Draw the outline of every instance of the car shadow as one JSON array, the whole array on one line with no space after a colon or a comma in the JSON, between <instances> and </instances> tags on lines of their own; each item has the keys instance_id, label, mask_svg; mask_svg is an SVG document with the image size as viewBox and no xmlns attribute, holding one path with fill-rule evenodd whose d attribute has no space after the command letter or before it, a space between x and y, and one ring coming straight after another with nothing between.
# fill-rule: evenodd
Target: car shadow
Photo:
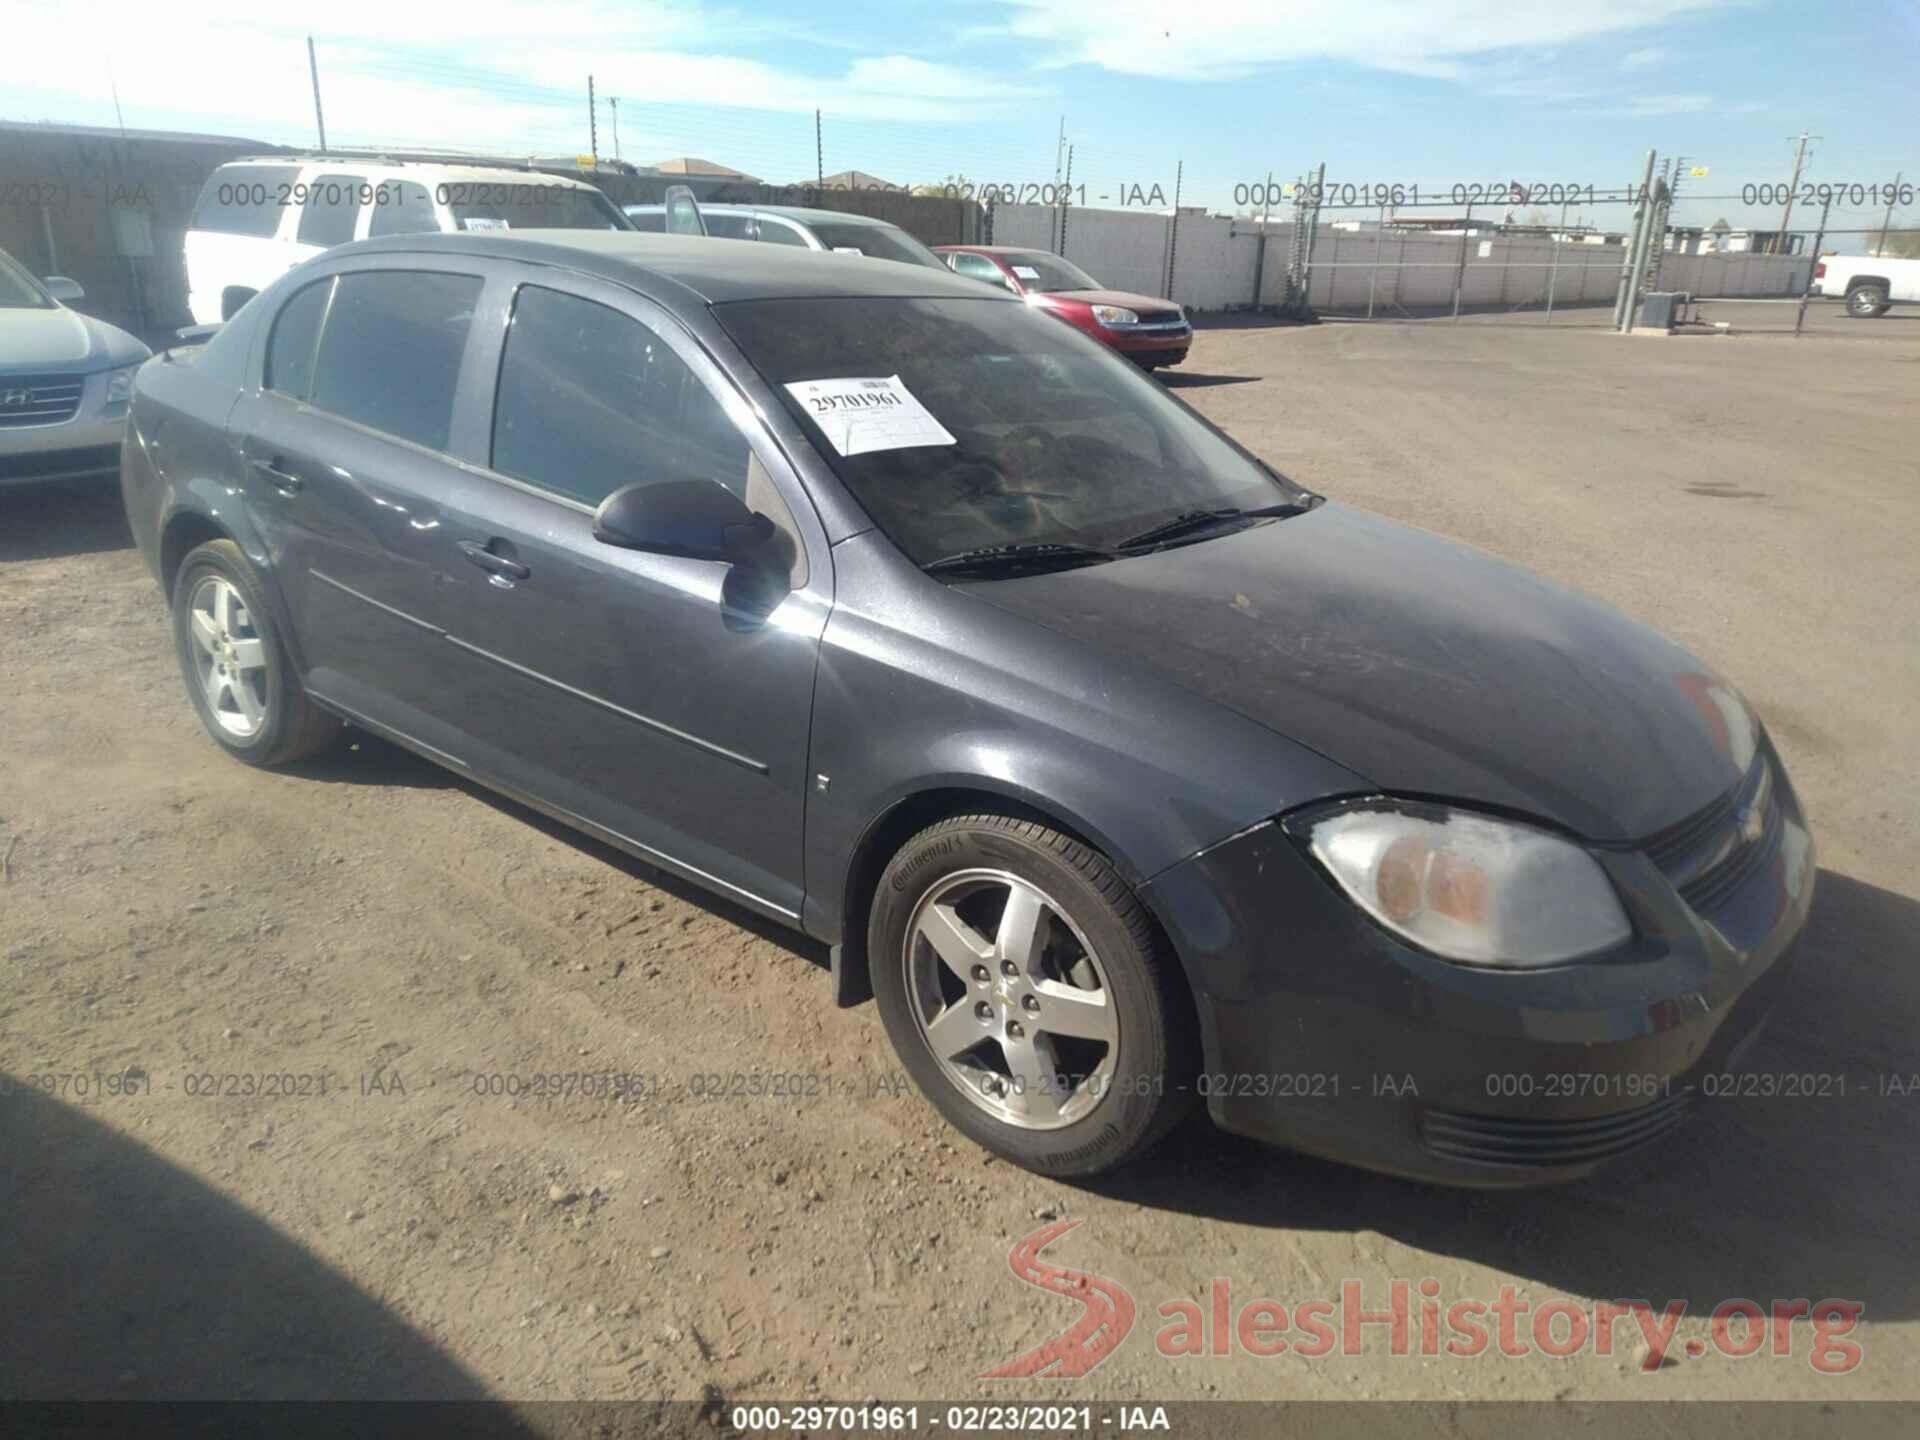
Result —
<instances>
[{"instance_id":1,"label":"car shadow","mask_svg":"<svg viewBox=\"0 0 1920 1440\"><path fill-rule=\"evenodd\" d=\"M358 728L349 728L336 744L324 751L286 766L286 774L321 783L428 790L446 789L460 784L452 773L397 744Z\"/></svg>"},{"instance_id":2,"label":"car shadow","mask_svg":"<svg viewBox=\"0 0 1920 1440\"><path fill-rule=\"evenodd\" d=\"M487 1401L486 1387L442 1349L308 1249L210 1185L96 1117L107 1106L122 1124L181 1099L161 1092L164 1077L151 1078L152 1093L115 1094L76 1104L53 1098L18 1074L0 1074L0 1225L7 1238L0 1257L0 1393L11 1402L203 1400ZM489 1433L532 1435L501 1406L489 1406ZM125 1415L93 1433L138 1432L137 1416Z\"/></svg>"},{"instance_id":3,"label":"car shadow","mask_svg":"<svg viewBox=\"0 0 1920 1440\"><path fill-rule=\"evenodd\" d=\"M1573 1295L1688 1300L1690 1314L1730 1299L1844 1299L1864 1303L1866 1319L1908 1319L1920 1313L1920 1270L1897 1258L1911 1248L1911 1198L1920 1185L1920 1070L1911 1042L1912 1017L1920 1008L1920 969L1914 965L1913 937L1920 932L1920 901L1824 870L1799 957L1766 1030L1739 1068L1758 1077L1844 1077L1844 1082L1796 1082L1802 1093L1705 1102L1678 1134L1582 1183L1545 1189L1480 1191L1445 1188L1380 1176L1224 1136L1198 1117L1140 1166L1085 1188L1141 1205L1255 1226L1381 1234L1423 1251L1467 1259Z\"/></svg>"},{"instance_id":4,"label":"car shadow","mask_svg":"<svg viewBox=\"0 0 1920 1440\"><path fill-rule=\"evenodd\" d=\"M132 548L133 544L116 480L90 479L9 484L0 488L0 562L64 557Z\"/></svg>"},{"instance_id":5,"label":"car shadow","mask_svg":"<svg viewBox=\"0 0 1920 1440\"><path fill-rule=\"evenodd\" d=\"M1204 388L1257 382L1264 377L1241 375L1221 375L1170 371L1155 376L1170 389Z\"/></svg>"}]
</instances>

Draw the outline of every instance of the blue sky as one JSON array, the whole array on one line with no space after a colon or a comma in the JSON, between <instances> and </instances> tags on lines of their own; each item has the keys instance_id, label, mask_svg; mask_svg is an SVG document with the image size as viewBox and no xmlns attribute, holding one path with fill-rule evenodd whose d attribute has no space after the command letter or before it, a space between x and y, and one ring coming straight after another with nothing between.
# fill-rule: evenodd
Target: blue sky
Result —
<instances>
[{"instance_id":1,"label":"blue sky","mask_svg":"<svg viewBox=\"0 0 1920 1440\"><path fill-rule=\"evenodd\" d=\"M114 124L114 89L128 126L210 129L286 143L314 138L304 36L316 34L330 137L337 144L402 144L549 152L587 149L586 75L596 75L600 149L612 151L616 108L621 154L640 163L692 152L782 183L807 179L815 170L813 109L821 109L825 170L859 168L893 180L1051 181L1061 117L1089 203L1135 183L1171 195L1177 164L1185 163L1184 201L1230 207L1235 184L1327 163L1329 179L1448 187L1457 180L1628 184L1649 146L1711 167L1695 188L1723 195L1789 173L1792 133L1815 132L1809 179L1870 182L1920 175L1914 68L1920 56L1920 0L1827 4L1665 0L1307 0L1174 5L1108 0L967 0L937 4L563 0L461 7L334 0L283 20L253 0L183 0L90 8L89 43L75 45L70 6L15 0L9 24L35 62L9 74L0 117ZM1764 220L1777 209L1702 200L1678 218ZM1836 207L1837 223L1877 223L1880 210Z\"/></svg>"}]
</instances>

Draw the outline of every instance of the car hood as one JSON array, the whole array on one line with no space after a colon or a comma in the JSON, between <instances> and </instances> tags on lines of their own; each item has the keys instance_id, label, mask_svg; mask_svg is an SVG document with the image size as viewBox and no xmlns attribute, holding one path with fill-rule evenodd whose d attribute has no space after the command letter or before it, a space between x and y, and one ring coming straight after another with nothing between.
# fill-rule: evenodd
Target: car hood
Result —
<instances>
[{"instance_id":1,"label":"car hood","mask_svg":"<svg viewBox=\"0 0 1920 1440\"><path fill-rule=\"evenodd\" d=\"M1600 603L1468 547L1331 502L1303 516L1267 523L1200 543L1076 570L967 586L973 596L1118 658L1147 664L1166 678L1325 755L1388 793L1459 801L1536 816L1595 841L1640 840L1709 804L1741 774L1727 709L1745 704L1687 651Z\"/></svg>"},{"instance_id":2,"label":"car hood","mask_svg":"<svg viewBox=\"0 0 1920 1440\"><path fill-rule=\"evenodd\" d=\"M135 363L149 356L148 348L128 333L106 323L62 307L48 309L0 308L0 373L83 373Z\"/></svg>"},{"instance_id":3,"label":"car hood","mask_svg":"<svg viewBox=\"0 0 1920 1440\"><path fill-rule=\"evenodd\" d=\"M1166 311L1176 309L1174 302L1137 293L1102 289L1098 290L1077 290L1057 292L1036 292L1051 300L1115 306L1138 311Z\"/></svg>"}]
</instances>

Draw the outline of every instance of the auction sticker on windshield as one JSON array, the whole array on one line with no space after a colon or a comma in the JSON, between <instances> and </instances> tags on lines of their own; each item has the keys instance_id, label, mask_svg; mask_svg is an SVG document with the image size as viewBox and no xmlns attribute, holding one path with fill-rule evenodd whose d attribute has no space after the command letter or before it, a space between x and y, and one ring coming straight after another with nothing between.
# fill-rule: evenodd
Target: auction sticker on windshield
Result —
<instances>
[{"instance_id":1,"label":"auction sticker on windshield","mask_svg":"<svg viewBox=\"0 0 1920 1440\"><path fill-rule=\"evenodd\" d=\"M1013 265L1013 273L1019 278L1025 280L1036 280L1040 278L1038 270L1031 266Z\"/></svg>"},{"instance_id":2,"label":"auction sticker on windshield","mask_svg":"<svg viewBox=\"0 0 1920 1440\"><path fill-rule=\"evenodd\" d=\"M786 388L809 412L840 456L847 457L875 451L957 444L956 440L912 394L897 375L886 377L820 379L787 383Z\"/></svg>"}]
</instances>

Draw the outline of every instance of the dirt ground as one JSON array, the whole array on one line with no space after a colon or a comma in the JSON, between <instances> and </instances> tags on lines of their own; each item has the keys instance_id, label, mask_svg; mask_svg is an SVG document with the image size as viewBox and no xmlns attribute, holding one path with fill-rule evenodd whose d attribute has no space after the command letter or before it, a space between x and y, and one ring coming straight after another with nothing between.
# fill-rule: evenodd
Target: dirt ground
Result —
<instances>
[{"instance_id":1,"label":"dirt ground","mask_svg":"<svg viewBox=\"0 0 1920 1440\"><path fill-rule=\"evenodd\" d=\"M1536 1193L1458 1193L1369 1176L1188 1127L1139 1172L1088 1188L1035 1179L962 1143L902 1081L872 1008L833 1008L821 950L371 739L322 762L270 775L229 762L199 733L174 665L163 610L108 490L0 492L0 1135L0 1390L15 1396L750 1398L1910 1397L1920 1393L1920 1279L1912 1251L1920 1163L1915 954L1920 870L1920 323L1886 322L1875 337L1626 339L1592 330L1468 322L1204 330L1174 387L1281 469L1339 498L1460 538L1598 594L1672 634L1742 686L1768 721L1811 813L1824 870L1803 959L1752 1069L1824 1077L1819 1095L1731 1100L1706 1109L1681 1136L1585 1185ZM1383 1310L1392 1280L1438 1280L1442 1299L1687 1301L1666 1366L1647 1372L1630 1328L1609 1355L1396 1356L1378 1325L1356 1355L1167 1357L1154 1345L1169 1301L1211 1303L1217 1277L1233 1299L1337 1300L1347 1279ZM1009 1248L1053 1219L1079 1220L1045 1255L1123 1286L1139 1316L1112 1358L1084 1378L982 1379L1077 1318L1074 1303L1015 1278ZM1710 1309L1734 1298L1858 1301L1858 1366L1822 1375L1803 1319L1786 1354L1733 1359L1708 1346ZM494 1077L569 1072L650 1076L622 1095L493 1096ZM806 1095L712 1096L700 1073L806 1076Z\"/></svg>"}]
</instances>

